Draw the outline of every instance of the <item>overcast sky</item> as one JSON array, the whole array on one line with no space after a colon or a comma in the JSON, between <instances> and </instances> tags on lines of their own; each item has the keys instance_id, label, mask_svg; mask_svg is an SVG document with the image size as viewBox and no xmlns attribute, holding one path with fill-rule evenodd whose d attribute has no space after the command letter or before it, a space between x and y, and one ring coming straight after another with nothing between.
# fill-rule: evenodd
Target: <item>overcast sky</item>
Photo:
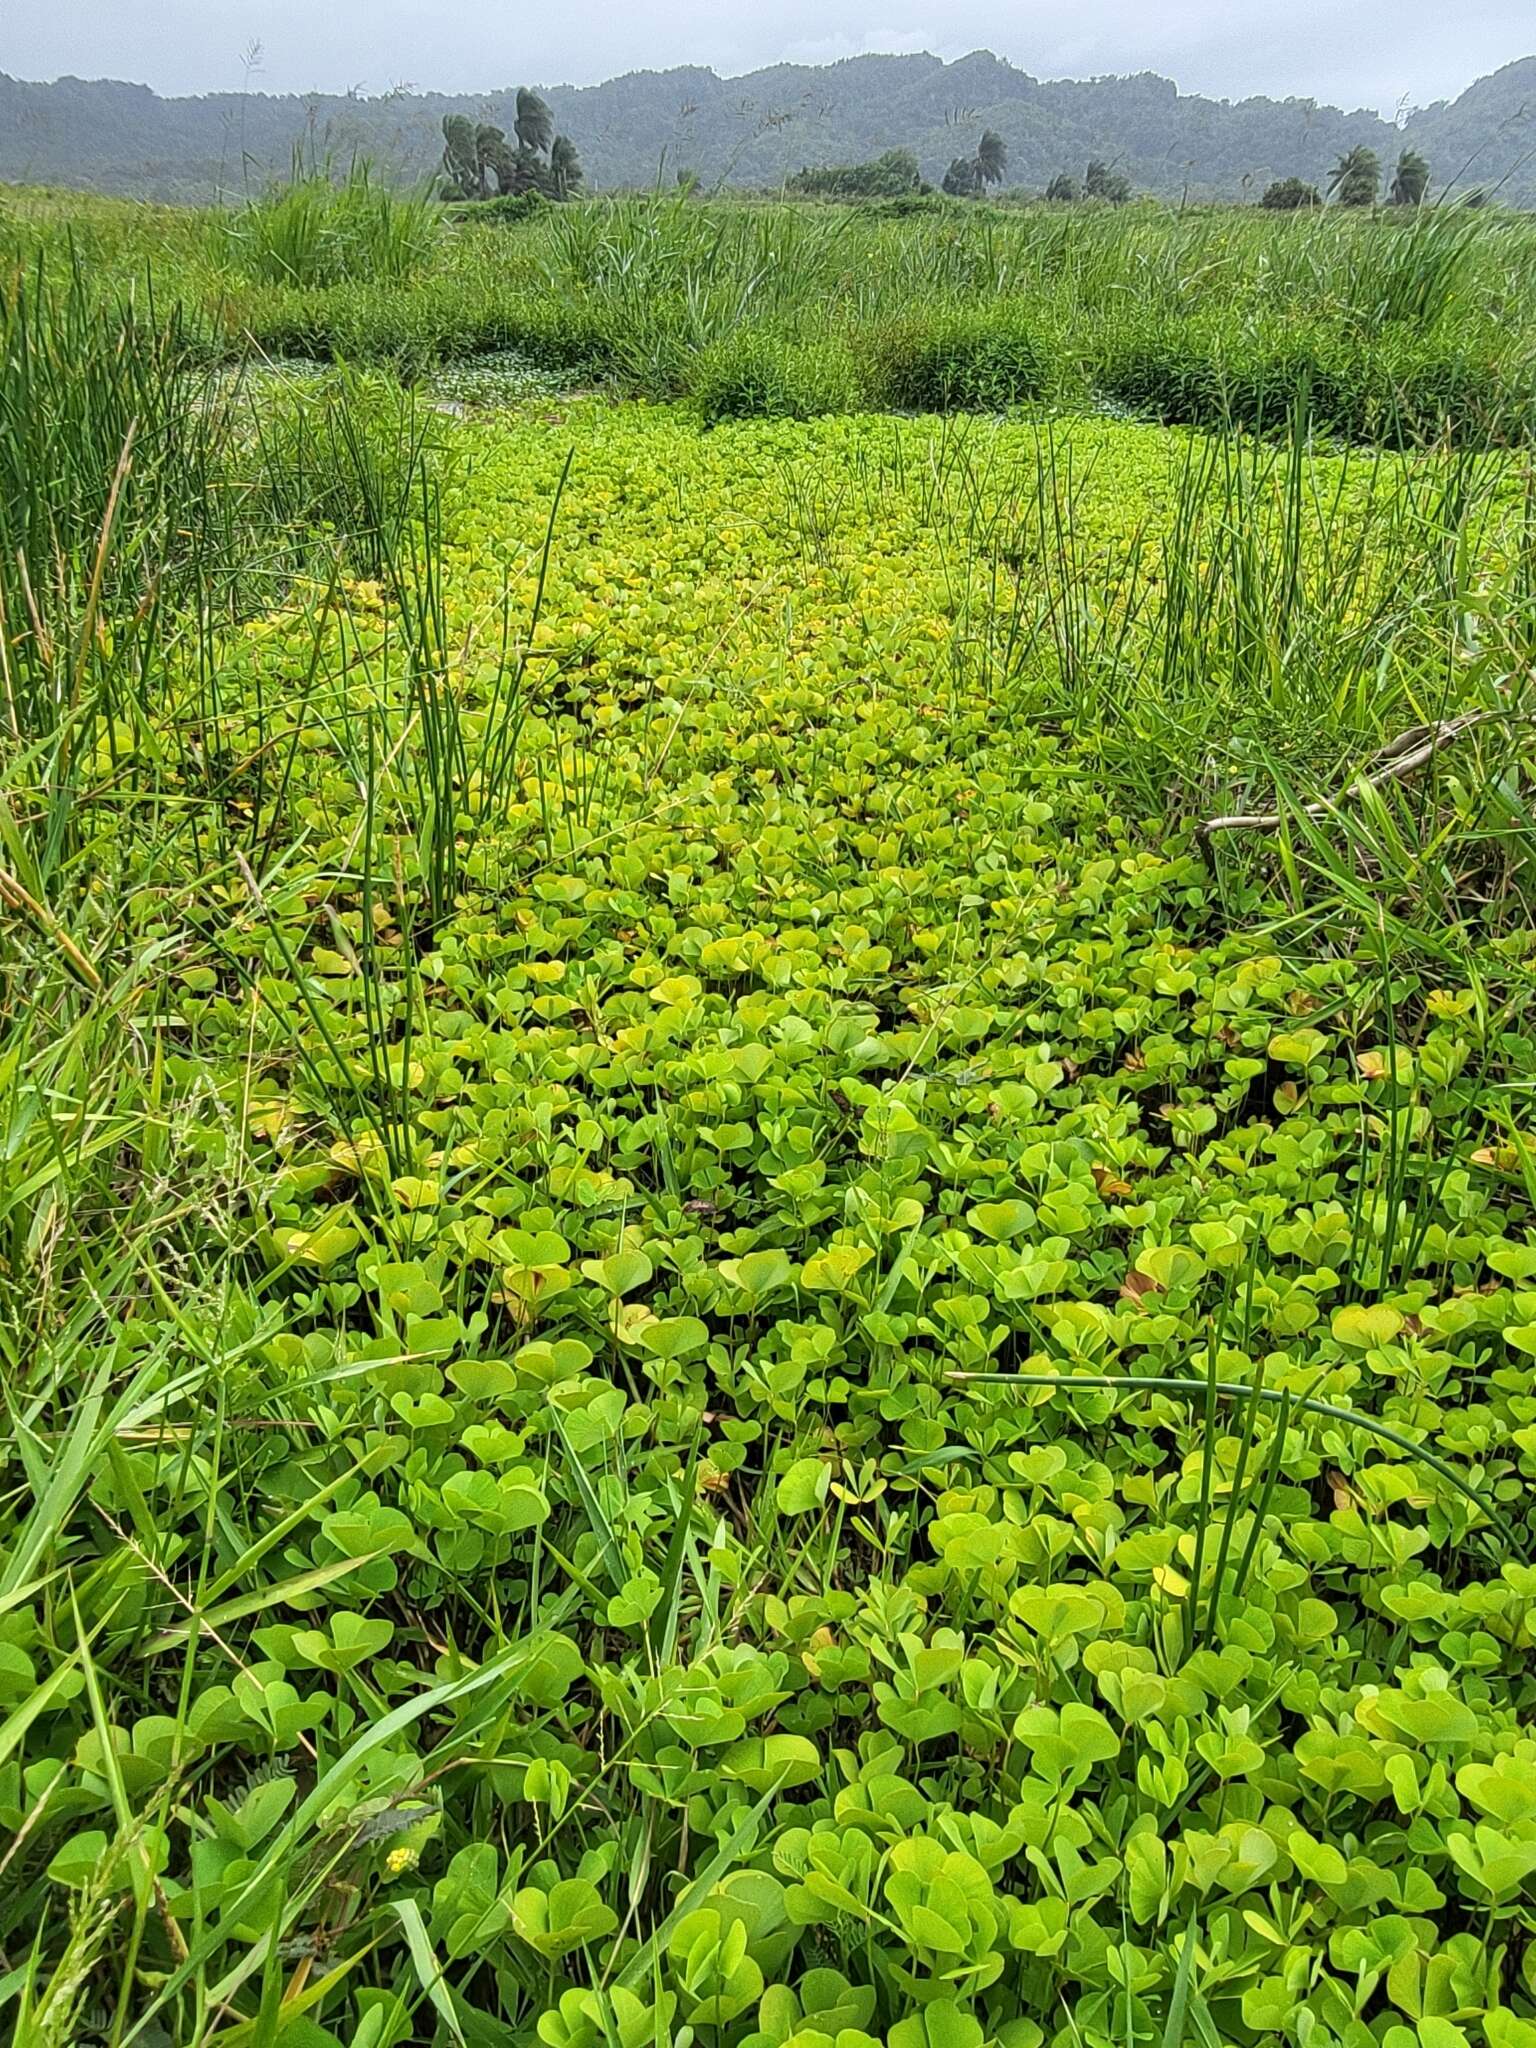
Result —
<instances>
[{"instance_id":1,"label":"overcast sky","mask_svg":"<svg viewBox=\"0 0 1536 2048\"><path fill-rule=\"evenodd\" d=\"M516 82L589 83L631 69L695 63L730 75L782 60L819 63L863 51L930 51L948 58L985 46L1041 78L1155 69L1189 90L1234 98L1258 92L1383 109L1453 96L1476 77L1536 49L1536 9L1529 0L1152 0L867 0L559 0L251 0L0 0L0 71L35 79L65 74L134 79L173 94L236 89L246 75L245 54L260 45L251 84L269 91L383 91L398 83L469 93Z\"/></svg>"}]
</instances>

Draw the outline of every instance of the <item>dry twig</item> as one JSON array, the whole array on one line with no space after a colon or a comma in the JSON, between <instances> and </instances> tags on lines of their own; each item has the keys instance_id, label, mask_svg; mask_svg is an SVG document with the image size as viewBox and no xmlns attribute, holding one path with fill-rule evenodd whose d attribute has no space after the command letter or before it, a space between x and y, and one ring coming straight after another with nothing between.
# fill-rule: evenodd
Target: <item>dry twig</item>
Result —
<instances>
[{"instance_id":1,"label":"dry twig","mask_svg":"<svg viewBox=\"0 0 1536 2048\"><path fill-rule=\"evenodd\" d=\"M1363 788L1378 788L1414 773L1447 746L1482 724L1522 716L1499 709L1471 712L1434 725L1415 727L1397 737L1372 758L1365 771L1339 795L1306 804L1300 814L1316 820L1333 814L1345 798ZM1274 831L1280 828L1288 813L1275 812L1225 815L1206 820L1198 827L1198 836L1204 840L1218 832L1242 830Z\"/></svg>"}]
</instances>

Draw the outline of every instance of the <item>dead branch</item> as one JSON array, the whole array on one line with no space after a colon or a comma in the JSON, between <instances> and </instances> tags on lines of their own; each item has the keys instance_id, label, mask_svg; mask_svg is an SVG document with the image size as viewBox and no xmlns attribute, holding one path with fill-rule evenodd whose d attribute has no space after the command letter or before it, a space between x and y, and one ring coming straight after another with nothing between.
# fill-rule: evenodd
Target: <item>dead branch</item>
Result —
<instances>
[{"instance_id":1,"label":"dead branch","mask_svg":"<svg viewBox=\"0 0 1536 2048\"><path fill-rule=\"evenodd\" d=\"M1434 725L1416 727L1396 737L1375 755L1365 769L1339 796L1322 799L1303 806L1300 815L1315 819L1323 819L1336 812L1343 800L1365 788L1378 788L1411 775L1449 745L1481 725L1523 716L1500 709L1474 711ZM1276 812L1225 815L1203 821L1197 835L1204 840L1218 832L1242 830L1271 831L1279 829L1289 814Z\"/></svg>"}]
</instances>

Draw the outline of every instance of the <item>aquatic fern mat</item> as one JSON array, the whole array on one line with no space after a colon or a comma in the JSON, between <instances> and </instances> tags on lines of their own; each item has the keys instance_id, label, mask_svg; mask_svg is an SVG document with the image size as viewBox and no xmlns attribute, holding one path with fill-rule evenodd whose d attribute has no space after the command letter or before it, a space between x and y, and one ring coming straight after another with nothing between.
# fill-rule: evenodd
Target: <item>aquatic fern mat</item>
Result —
<instances>
[{"instance_id":1,"label":"aquatic fern mat","mask_svg":"<svg viewBox=\"0 0 1536 2048\"><path fill-rule=\"evenodd\" d=\"M542 398L459 419L385 386L301 381L125 413L60 541L5 535L34 566L32 608L6 568L0 1198L5 1424L0 1476L0 2009L17 2042L299 2048L835 2048L1532 2047L1536 1884L1536 1266L1528 712L1536 628L1530 516L1518 473L1485 457L1341 455L1121 424L863 419L700 428L677 410ZM218 444L182 497L191 434Z\"/></svg>"}]
</instances>

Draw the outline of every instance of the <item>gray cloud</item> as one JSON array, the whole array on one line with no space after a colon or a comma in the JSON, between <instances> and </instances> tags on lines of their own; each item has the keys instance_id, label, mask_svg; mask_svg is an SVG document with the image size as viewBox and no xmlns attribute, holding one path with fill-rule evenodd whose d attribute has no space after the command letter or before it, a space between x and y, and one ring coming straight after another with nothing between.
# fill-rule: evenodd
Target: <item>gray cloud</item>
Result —
<instances>
[{"instance_id":1,"label":"gray cloud","mask_svg":"<svg viewBox=\"0 0 1536 2048\"><path fill-rule=\"evenodd\" d=\"M262 57L250 83L267 91L382 91L397 83L465 92L514 82L589 83L625 70L694 63L733 73L780 61L818 63L873 50L931 50L947 58L984 46L1042 78L1152 69L1173 77L1183 89L1230 97L1259 92L1382 109L1452 96L1477 76L1536 48L1531 0L1297 0L1081 0L1066 8L1008 0L954 0L930 14L900 16L885 0L781 0L771 8L736 0L566 0L558 7L461 6L433 0L0 0L0 69L27 78L120 76L176 93L237 89L247 75L241 54L259 42Z\"/></svg>"}]
</instances>

